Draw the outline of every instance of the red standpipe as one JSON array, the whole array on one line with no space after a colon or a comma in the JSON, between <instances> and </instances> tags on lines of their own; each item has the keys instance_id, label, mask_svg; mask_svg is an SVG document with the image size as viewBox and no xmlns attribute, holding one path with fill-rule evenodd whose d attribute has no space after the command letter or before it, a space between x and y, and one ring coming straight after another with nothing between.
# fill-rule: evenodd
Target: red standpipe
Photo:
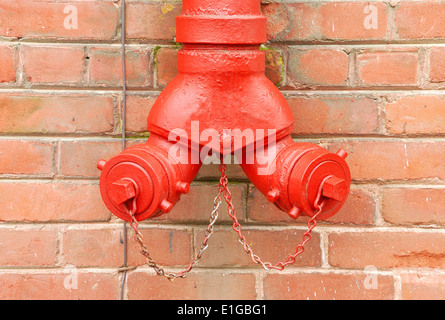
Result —
<instances>
[{"instance_id":1,"label":"red standpipe","mask_svg":"<svg viewBox=\"0 0 445 320\"><path fill-rule=\"evenodd\" d=\"M240 164L249 179L272 203L295 219L302 213L312 216L316 213L315 204L320 190L325 201L322 212L317 219L326 219L339 211L348 196L351 178L349 168L344 160L348 154L340 149L335 155L312 143L295 143L291 137L294 119L286 100L278 89L265 75L265 55L258 46L267 41L266 30L266 19L261 12L260 0L183 0L183 13L176 18L177 41L184 44L178 55L178 75L167 85L154 104L148 117L148 130L151 135L146 143L129 148L109 161L100 160L97 167L102 170L100 185L101 194L106 205L112 213L127 221L131 220L124 203L136 196L137 206L136 219L140 221L169 212L182 195L187 193L202 164L201 154L234 155L242 159ZM235 133L245 134L241 140Z\"/></svg>"}]
</instances>

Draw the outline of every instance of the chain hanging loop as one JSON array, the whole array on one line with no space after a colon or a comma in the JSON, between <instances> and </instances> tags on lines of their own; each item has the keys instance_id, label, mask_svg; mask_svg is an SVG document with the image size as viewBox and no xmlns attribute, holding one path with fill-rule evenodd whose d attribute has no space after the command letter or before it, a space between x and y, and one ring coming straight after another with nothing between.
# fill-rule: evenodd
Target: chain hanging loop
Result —
<instances>
[{"instance_id":1,"label":"chain hanging loop","mask_svg":"<svg viewBox=\"0 0 445 320\"><path fill-rule=\"evenodd\" d=\"M223 162L219 168L221 176L219 187L219 193L223 193L223 196L228 205L228 213L233 222L232 229L239 234L239 241L243 247L245 252L250 255L253 262L260 265L267 270L275 269L281 271L288 265L293 264L296 260L296 258L304 252L306 243L311 239L311 232L316 227L318 215L322 212L325 200L322 200L321 191L321 185L318 193L315 205L317 211L308 222L308 229L303 235L303 241L298 245L297 245L295 253L288 256L284 262L279 262L275 264L268 262L263 262L261 258L253 252L252 248L249 246L245 237L241 231L241 226L238 221L232 199L232 195L228 187L228 179L225 173L227 167Z\"/></svg>"},{"instance_id":2,"label":"chain hanging loop","mask_svg":"<svg viewBox=\"0 0 445 320\"><path fill-rule=\"evenodd\" d=\"M136 202L136 198L132 198L130 209L126 203L127 213L131 216L130 226L135 232L134 238L140 247L140 253L146 258L147 264L150 267L155 271L157 275L166 277L168 280L173 281L177 278L185 278L196 265L201 258L203 253L208 247L208 241L213 234L214 230L214 225L218 218L218 210L222 202L221 193L218 193L214 200L214 206L210 216L209 223L205 231L205 238L201 243L199 252L195 256L186 269L176 274L172 273L167 273L151 256L146 245L144 243L142 235L138 228L138 222L134 215L137 211Z\"/></svg>"}]
</instances>

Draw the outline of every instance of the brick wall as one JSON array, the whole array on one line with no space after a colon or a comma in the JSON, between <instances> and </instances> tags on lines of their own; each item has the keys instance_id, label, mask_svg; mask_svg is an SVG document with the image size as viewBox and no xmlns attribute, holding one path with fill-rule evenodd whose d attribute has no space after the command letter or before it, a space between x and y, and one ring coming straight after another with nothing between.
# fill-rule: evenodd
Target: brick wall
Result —
<instances>
[{"instance_id":1,"label":"brick wall","mask_svg":"<svg viewBox=\"0 0 445 320\"><path fill-rule=\"evenodd\" d=\"M347 204L336 216L318 225L305 253L283 272L267 272L252 264L237 241L224 207L214 236L198 267L187 279L170 282L157 276L145 266L129 231L129 265L139 265L137 270L129 272L125 290L125 299L390 299L445 298L445 139L445 18L445 1L331 1L288 0L284 2L263 1L263 12L268 18L269 42L261 48L266 51L267 75L282 91L295 115L295 141L312 141L335 152L341 146L349 152L347 160L352 172L353 186ZM60 0L0 0L0 288L0 299L118 299L122 275L116 271L123 263L122 223L108 212L99 195L97 161L120 153L120 112L122 107L120 51L121 23L121 0L66 1ZM175 18L181 11L181 3L169 1L127 0L127 29L128 125L129 145L146 141L145 118L160 91L176 74ZM202 168L190 191L169 215L142 223L141 228L153 256L158 262L177 272L187 265L202 238L217 190L218 169L213 166ZM237 166L229 166L229 175L236 208L250 245L266 260L279 261L293 251L306 227L307 218L302 217L296 223L274 208L248 181Z\"/></svg>"}]
</instances>

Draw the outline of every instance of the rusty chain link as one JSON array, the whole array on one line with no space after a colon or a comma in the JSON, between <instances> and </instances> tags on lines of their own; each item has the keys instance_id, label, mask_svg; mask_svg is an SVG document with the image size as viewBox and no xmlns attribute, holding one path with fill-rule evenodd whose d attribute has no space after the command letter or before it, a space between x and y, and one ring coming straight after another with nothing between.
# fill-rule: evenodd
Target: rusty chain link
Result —
<instances>
[{"instance_id":1,"label":"rusty chain link","mask_svg":"<svg viewBox=\"0 0 445 320\"><path fill-rule=\"evenodd\" d=\"M134 239L139 243L140 247L140 252L147 260L147 265L153 269L154 269L157 275L166 277L168 280L173 281L177 278L186 278L190 271L194 268L196 264L201 258L203 253L208 247L208 239L212 236L214 231L213 228L218 218L218 210L220 205L222 201L221 196L221 192L214 198L214 205L213 210L210 215L209 224L205 232L205 238L201 243L199 252L195 256L186 269L176 274L172 273L166 273L164 269L158 265L156 261L151 257L146 245L144 244L143 240L143 236L138 229L138 222L135 217L136 207L136 198L133 198L132 204L132 208L130 210L127 206L127 212L131 216L130 227L134 230L135 234Z\"/></svg>"},{"instance_id":2,"label":"rusty chain link","mask_svg":"<svg viewBox=\"0 0 445 320\"><path fill-rule=\"evenodd\" d=\"M138 222L135 216L137 210L136 205L136 198L133 198L131 209L126 205L127 211L131 218L130 227L134 230L135 234L134 239L140 244L140 252L147 260L147 265L153 269L158 275L163 276L172 281L178 278L186 278L187 276L201 258L203 253L208 247L208 241L214 232L213 228L218 218L218 210L222 202L221 196L223 196L228 206L228 213L233 222L232 229L239 234L239 241L247 254L249 254L253 262L261 265L264 269L269 270L274 269L282 271L288 265L294 263L297 257L305 251L304 247L311 238L311 232L317 226L316 219L323 209L324 201L321 201L321 187L318 193L315 206L317 211L308 222L308 230L302 235L303 241L297 246L294 254L290 254L284 262L279 262L275 264L268 262L263 262L259 256L254 253L251 247L247 244L247 240L241 231L241 226L238 221L232 199L232 195L228 187L228 178L225 172L227 167L223 162L219 167L221 174L220 181L218 187L218 193L214 200L214 206L209 220L209 224L205 232L205 238L201 243L199 252L195 256L186 269L176 274L172 273L168 273L161 267L157 263L151 256L146 246L143 241L143 237L138 228Z\"/></svg>"}]
</instances>

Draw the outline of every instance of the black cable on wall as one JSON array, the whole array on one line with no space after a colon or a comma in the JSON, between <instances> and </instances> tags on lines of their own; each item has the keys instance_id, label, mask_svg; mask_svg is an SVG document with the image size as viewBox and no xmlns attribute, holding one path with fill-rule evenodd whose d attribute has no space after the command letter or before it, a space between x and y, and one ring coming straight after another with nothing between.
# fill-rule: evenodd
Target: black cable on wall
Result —
<instances>
[{"instance_id":1,"label":"black cable on wall","mask_svg":"<svg viewBox=\"0 0 445 320\"><path fill-rule=\"evenodd\" d=\"M122 142L122 150L126 150L126 76L125 53L126 22L125 5L125 0L122 0L122 19L122 31L121 29L122 36L121 40L122 60L122 70L123 92L121 118ZM124 269L127 268L127 226L125 220L123 223L123 265ZM122 277L120 292L120 300L124 300L124 292L127 273L127 270L123 270Z\"/></svg>"}]
</instances>

